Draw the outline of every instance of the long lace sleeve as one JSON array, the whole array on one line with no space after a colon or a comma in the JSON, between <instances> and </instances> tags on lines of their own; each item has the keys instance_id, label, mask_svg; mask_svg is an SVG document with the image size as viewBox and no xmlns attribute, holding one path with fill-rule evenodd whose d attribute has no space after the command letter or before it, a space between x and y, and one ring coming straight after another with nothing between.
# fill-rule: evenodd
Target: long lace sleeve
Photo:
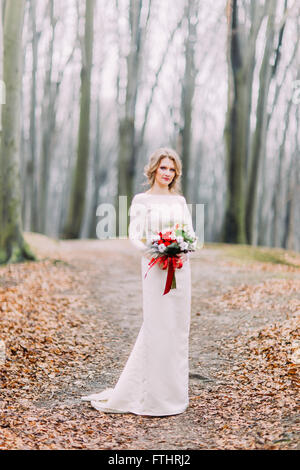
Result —
<instances>
[{"instance_id":1,"label":"long lace sleeve","mask_svg":"<svg viewBox=\"0 0 300 470\"><path fill-rule=\"evenodd\" d=\"M145 232L146 218L146 214L147 208L145 204L143 204L139 195L135 195L132 201L129 214L130 214L129 233L129 239L133 246L143 254L147 249Z\"/></svg>"}]
</instances>

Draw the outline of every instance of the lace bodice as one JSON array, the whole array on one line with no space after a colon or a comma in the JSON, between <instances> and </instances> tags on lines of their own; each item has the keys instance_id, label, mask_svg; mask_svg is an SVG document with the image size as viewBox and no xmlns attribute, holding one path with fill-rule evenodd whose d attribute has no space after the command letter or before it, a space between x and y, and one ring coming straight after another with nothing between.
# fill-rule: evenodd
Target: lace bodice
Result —
<instances>
[{"instance_id":1,"label":"lace bodice","mask_svg":"<svg viewBox=\"0 0 300 470\"><path fill-rule=\"evenodd\" d=\"M134 196L130 209L129 239L134 246L141 252L145 252L147 248L146 242L151 239L151 235L157 234L157 232L166 230L172 227L177 223L183 223L187 224L188 229L191 234L195 235L192 223L191 215L184 196L178 195L156 195L144 193L139 193Z\"/></svg>"}]
</instances>

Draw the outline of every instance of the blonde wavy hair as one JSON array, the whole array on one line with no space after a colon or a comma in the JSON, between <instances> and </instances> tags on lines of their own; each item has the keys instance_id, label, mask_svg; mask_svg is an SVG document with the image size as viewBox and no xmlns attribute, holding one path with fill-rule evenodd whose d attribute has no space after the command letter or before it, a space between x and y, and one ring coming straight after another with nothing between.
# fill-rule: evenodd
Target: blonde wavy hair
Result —
<instances>
[{"instance_id":1,"label":"blonde wavy hair","mask_svg":"<svg viewBox=\"0 0 300 470\"><path fill-rule=\"evenodd\" d=\"M175 168L175 175L172 181L169 185L170 192L178 194L182 194L181 183L182 167L182 163L180 158L176 151L170 148L166 147L161 147L156 150L150 155L149 160L147 164L144 168L144 174L147 178L148 181L144 183L144 185L149 184L151 189L155 181L156 170L159 166L162 159L166 157L173 161Z\"/></svg>"}]
</instances>

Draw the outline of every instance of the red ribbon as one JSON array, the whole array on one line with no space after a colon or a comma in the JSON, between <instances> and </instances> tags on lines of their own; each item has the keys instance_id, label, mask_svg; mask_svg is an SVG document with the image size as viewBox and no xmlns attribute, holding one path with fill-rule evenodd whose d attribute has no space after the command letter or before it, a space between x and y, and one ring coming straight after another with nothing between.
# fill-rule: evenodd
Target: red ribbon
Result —
<instances>
[{"instance_id":1,"label":"red ribbon","mask_svg":"<svg viewBox=\"0 0 300 470\"><path fill-rule=\"evenodd\" d=\"M152 258L149 263L149 267L148 270L145 275L144 277L145 279L150 269L157 263L159 263L162 269L164 270L168 268L167 278L165 288L163 295L167 294L171 289L172 284L175 274L175 269L179 269L183 267L183 262L180 257L174 256L168 256L164 255L156 258Z\"/></svg>"}]
</instances>

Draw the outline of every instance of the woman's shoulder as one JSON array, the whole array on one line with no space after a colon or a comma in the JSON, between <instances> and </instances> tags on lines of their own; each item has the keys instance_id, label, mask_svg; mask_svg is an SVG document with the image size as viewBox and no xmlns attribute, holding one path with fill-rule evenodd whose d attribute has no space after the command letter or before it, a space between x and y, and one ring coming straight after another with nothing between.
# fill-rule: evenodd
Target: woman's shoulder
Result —
<instances>
[{"instance_id":1,"label":"woman's shoulder","mask_svg":"<svg viewBox=\"0 0 300 470\"><path fill-rule=\"evenodd\" d=\"M134 195L131 202L131 205L136 204L142 204L146 205L147 203L147 198L145 193L138 193Z\"/></svg>"},{"instance_id":2,"label":"woman's shoulder","mask_svg":"<svg viewBox=\"0 0 300 470\"><path fill-rule=\"evenodd\" d=\"M139 205L141 204L147 206L152 204L153 203L157 204L159 202L163 203L170 202L171 204L178 203L181 205L185 205L186 204L186 200L184 196L178 193L173 193L172 195L168 196L153 195L149 193L145 192L141 192L134 195L131 202L131 205Z\"/></svg>"},{"instance_id":3,"label":"woman's shoulder","mask_svg":"<svg viewBox=\"0 0 300 470\"><path fill-rule=\"evenodd\" d=\"M147 194L143 192L142 192L135 194L133 197L132 201L137 201L146 197Z\"/></svg>"},{"instance_id":4,"label":"woman's shoulder","mask_svg":"<svg viewBox=\"0 0 300 470\"><path fill-rule=\"evenodd\" d=\"M154 195L147 191L146 192L142 192L138 193L134 196L135 199L139 199L144 198L150 196L162 196L158 194L154 194ZM179 199L185 200L184 196L179 193L174 193L176 192L172 193L171 192L170 196L168 194L168 197L174 197L181 198ZM163 197L165 196L163 195L162 195Z\"/></svg>"}]
</instances>

